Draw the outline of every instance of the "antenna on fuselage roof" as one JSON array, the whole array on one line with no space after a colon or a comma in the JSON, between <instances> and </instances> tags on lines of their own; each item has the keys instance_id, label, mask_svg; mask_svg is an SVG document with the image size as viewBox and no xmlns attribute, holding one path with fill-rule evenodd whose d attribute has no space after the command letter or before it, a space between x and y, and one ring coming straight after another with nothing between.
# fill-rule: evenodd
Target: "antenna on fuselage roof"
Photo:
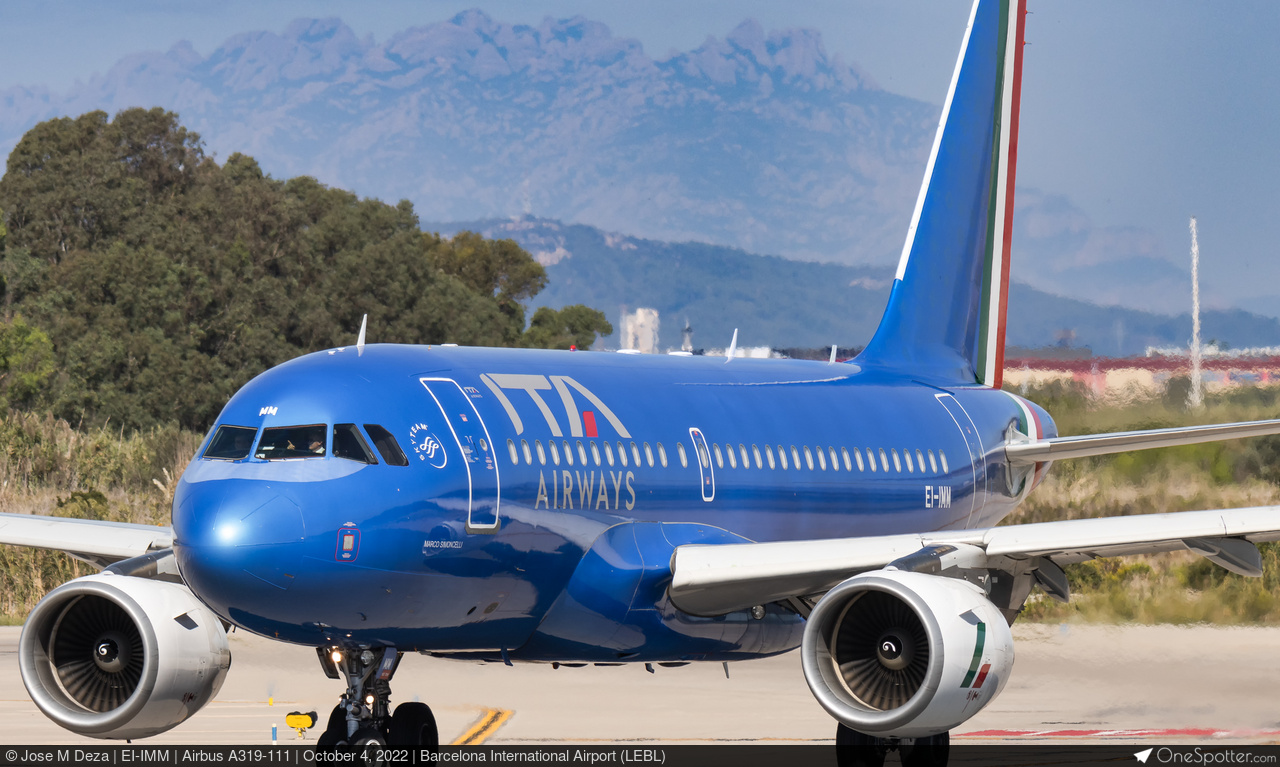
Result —
<instances>
[{"instance_id":1,"label":"antenna on fuselage roof","mask_svg":"<svg viewBox=\"0 0 1280 767\"><path fill-rule=\"evenodd\" d=\"M367 321L367 314L362 316L362 320L356 344L358 356L362 355L365 344Z\"/></svg>"},{"instance_id":2,"label":"antenna on fuselage roof","mask_svg":"<svg viewBox=\"0 0 1280 767\"><path fill-rule=\"evenodd\" d=\"M726 363L734 358L736 351L738 333L738 329L735 328L730 345L726 354Z\"/></svg>"}]
</instances>

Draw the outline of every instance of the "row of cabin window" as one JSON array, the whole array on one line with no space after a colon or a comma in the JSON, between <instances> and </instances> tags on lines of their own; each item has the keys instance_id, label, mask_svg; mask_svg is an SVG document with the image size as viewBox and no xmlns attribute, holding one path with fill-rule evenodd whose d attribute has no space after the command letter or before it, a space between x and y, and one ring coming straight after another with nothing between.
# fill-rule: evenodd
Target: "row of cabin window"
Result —
<instances>
[{"instance_id":1,"label":"row of cabin window","mask_svg":"<svg viewBox=\"0 0 1280 767\"><path fill-rule=\"evenodd\" d=\"M852 471L855 463L859 472L890 471L890 456L895 472L902 473L905 462L906 472L926 472L926 454L930 473L938 474L940 459L942 474L950 473L945 452L915 449L913 461L911 449L903 449L901 457L897 449L878 448L879 467L877 464L877 452L867 447L865 462L861 450L841 447L838 455L835 447L807 446L797 447L793 445L789 447L790 464L800 470L803 452L803 465L811 469L828 470L828 460L832 471L839 471L842 461L845 471ZM711 443L717 467L724 469L726 456L730 468L737 468L740 453L742 468L750 468L752 456L756 468L763 468L761 449L751 444L750 453L743 443L738 444L736 454L733 445L725 443L723 453L719 444ZM771 470L780 465L783 470L790 468L787 448L778 444L776 463L772 445L766 444L763 454ZM708 457L701 456L704 467L709 465Z\"/></svg>"},{"instance_id":2,"label":"row of cabin window","mask_svg":"<svg viewBox=\"0 0 1280 767\"><path fill-rule=\"evenodd\" d=\"M950 472L945 452L915 449L913 458L911 449L903 449L901 457L897 449L878 448L878 466L876 452L867 447L865 462L862 452L856 448L851 452L842 446L838 455L835 447L797 447L792 444L790 448L791 464L797 469L802 468L801 449L809 471L816 467L824 471L828 469L828 455L832 471L840 471L841 458L846 471L852 471L855 463L859 471L890 472L890 456L895 472L902 473L904 464L908 473L926 472L926 454L929 471L937 475L940 462L943 475ZM719 444L711 443L717 467L723 469L727 459L730 468L737 468L739 453L743 468L750 468L752 456L756 468L763 468L766 461L770 469L789 469L788 450L782 445L778 445L776 460L773 446L766 444L763 452L753 443L749 453L745 444L738 444L737 453L731 444L725 443L723 452ZM522 439L518 448L513 439L507 439L512 465L519 465L522 456L526 465L532 465L535 451L539 465L546 466L549 452L551 462L557 466L561 464L561 451L554 440L549 440L545 450L540 440L535 440L532 450L528 441ZM573 466L575 449L568 440L562 440L565 464ZM613 445L607 441L603 443L604 461L610 466L616 465ZM629 442L630 461L641 467L641 449L636 442ZM628 466L628 448L621 442L617 442L617 461L624 467ZM643 442L644 461L650 468L655 465L655 453L648 442ZM588 466L587 448L581 440L576 440L577 461ZM602 465L601 451L595 441L588 441L594 465ZM665 468L668 464L667 452L660 441L657 446L658 463ZM688 467L687 453L682 443L677 441L676 446L681 466ZM703 446L695 448L704 467L709 469L711 460Z\"/></svg>"},{"instance_id":3,"label":"row of cabin window","mask_svg":"<svg viewBox=\"0 0 1280 767\"><path fill-rule=\"evenodd\" d=\"M522 454L526 465L532 465L534 452L536 452L539 465L546 465L549 453L552 464L558 466L561 462L561 451L554 440L548 440L546 450L540 440L535 440L532 451L527 440L522 439L518 449L513 439L507 439L511 463L518 465ZM634 442L630 442L630 459L627 447L621 442L617 442L616 460L625 468L631 460L637 468L642 465L641 448ZM562 441L564 461L570 466L575 465L574 448L567 439ZM610 466L615 466L615 453L611 443L603 442L604 461ZM587 447L579 439L576 443L577 461L584 465L588 465ZM650 468L655 465L655 452L648 442L643 442L644 460ZM589 441L589 447L596 466L602 465L601 449L595 441ZM665 448L661 443L657 443L656 460L664 468L668 466L668 458ZM681 465L688 467L687 457L682 445L677 444Z\"/></svg>"}]
</instances>

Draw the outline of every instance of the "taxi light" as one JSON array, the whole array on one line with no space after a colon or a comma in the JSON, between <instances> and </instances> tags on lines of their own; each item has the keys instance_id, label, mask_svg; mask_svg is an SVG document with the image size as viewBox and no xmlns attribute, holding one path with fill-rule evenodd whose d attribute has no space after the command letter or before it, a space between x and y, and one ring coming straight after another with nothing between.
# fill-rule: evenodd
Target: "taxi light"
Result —
<instances>
[{"instance_id":1,"label":"taxi light","mask_svg":"<svg viewBox=\"0 0 1280 767\"><path fill-rule=\"evenodd\" d=\"M336 664L340 664L342 660L342 656L340 651L335 649L331 654L331 660Z\"/></svg>"},{"instance_id":2,"label":"taxi light","mask_svg":"<svg viewBox=\"0 0 1280 767\"><path fill-rule=\"evenodd\" d=\"M365 702L368 706L372 707L376 699L372 693L366 696Z\"/></svg>"}]
</instances>

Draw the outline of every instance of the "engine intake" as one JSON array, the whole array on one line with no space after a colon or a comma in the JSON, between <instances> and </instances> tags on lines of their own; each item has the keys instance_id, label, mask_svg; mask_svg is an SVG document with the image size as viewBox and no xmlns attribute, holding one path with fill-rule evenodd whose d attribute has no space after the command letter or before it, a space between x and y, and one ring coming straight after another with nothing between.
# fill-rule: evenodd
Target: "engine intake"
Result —
<instances>
[{"instance_id":1,"label":"engine intake","mask_svg":"<svg viewBox=\"0 0 1280 767\"><path fill-rule=\"evenodd\" d=\"M1012 637L1005 619L979 588L962 580L919 573L885 570L858 575L840 584L821 599L808 619L802 644L802 660L806 680L819 703L838 720L856 731L879 736L920 737L947 731L973 716L996 696L1007 680L1013 661Z\"/></svg>"},{"instance_id":2,"label":"engine intake","mask_svg":"<svg viewBox=\"0 0 1280 767\"><path fill-rule=\"evenodd\" d=\"M28 617L19 642L20 669L27 690L40 710L62 727L89 737L123 739L148 737L165 731L186 720L216 695L231 664L226 634L218 618L198 601L184 585L111 574L99 574L73 580L46 595Z\"/></svg>"}]
</instances>

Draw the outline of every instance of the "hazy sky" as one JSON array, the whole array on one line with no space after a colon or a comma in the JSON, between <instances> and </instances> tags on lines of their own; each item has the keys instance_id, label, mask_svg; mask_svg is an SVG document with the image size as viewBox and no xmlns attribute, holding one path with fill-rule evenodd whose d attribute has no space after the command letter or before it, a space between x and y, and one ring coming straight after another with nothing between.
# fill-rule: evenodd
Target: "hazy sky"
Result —
<instances>
[{"instance_id":1,"label":"hazy sky","mask_svg":"<svg viewBox=\"0 0 1280 767\"><path fill-rule=\"evenodd\" d=\"M1134 227L1154 237L1161 256L1182 262L1187 251L1187 216L1198 215L1205 274L1210 292L1237 300L1280 295L1280 180L1280 157L1275 128L1280 125L1280 3L1264 0L1223 3L1153 0L1029 0L1018 184L1066 195L1098 227ZM807 26L821 31L827 51L855 63L884 88L937 104L943 100L970 3L910 0L699 1L513 0L349 2L342 0L227 1L121 0L110 3L64 0L8 0L1 11L6 41L0 48L0 90L16 85L47 85L59 91L108 68L125 53L166 48L184 38L206 55L233 33L256 30L282 31L294 17L338 16L360 34L382 40L403 28L443 20L466 8L479 7L497 20L538 24L545 16L566 17L580 14L606 23L616 35L636 37L655 58L697 46L709 35L721 37L748 16L770 29Z\"/></svg>"}]
</instances>

